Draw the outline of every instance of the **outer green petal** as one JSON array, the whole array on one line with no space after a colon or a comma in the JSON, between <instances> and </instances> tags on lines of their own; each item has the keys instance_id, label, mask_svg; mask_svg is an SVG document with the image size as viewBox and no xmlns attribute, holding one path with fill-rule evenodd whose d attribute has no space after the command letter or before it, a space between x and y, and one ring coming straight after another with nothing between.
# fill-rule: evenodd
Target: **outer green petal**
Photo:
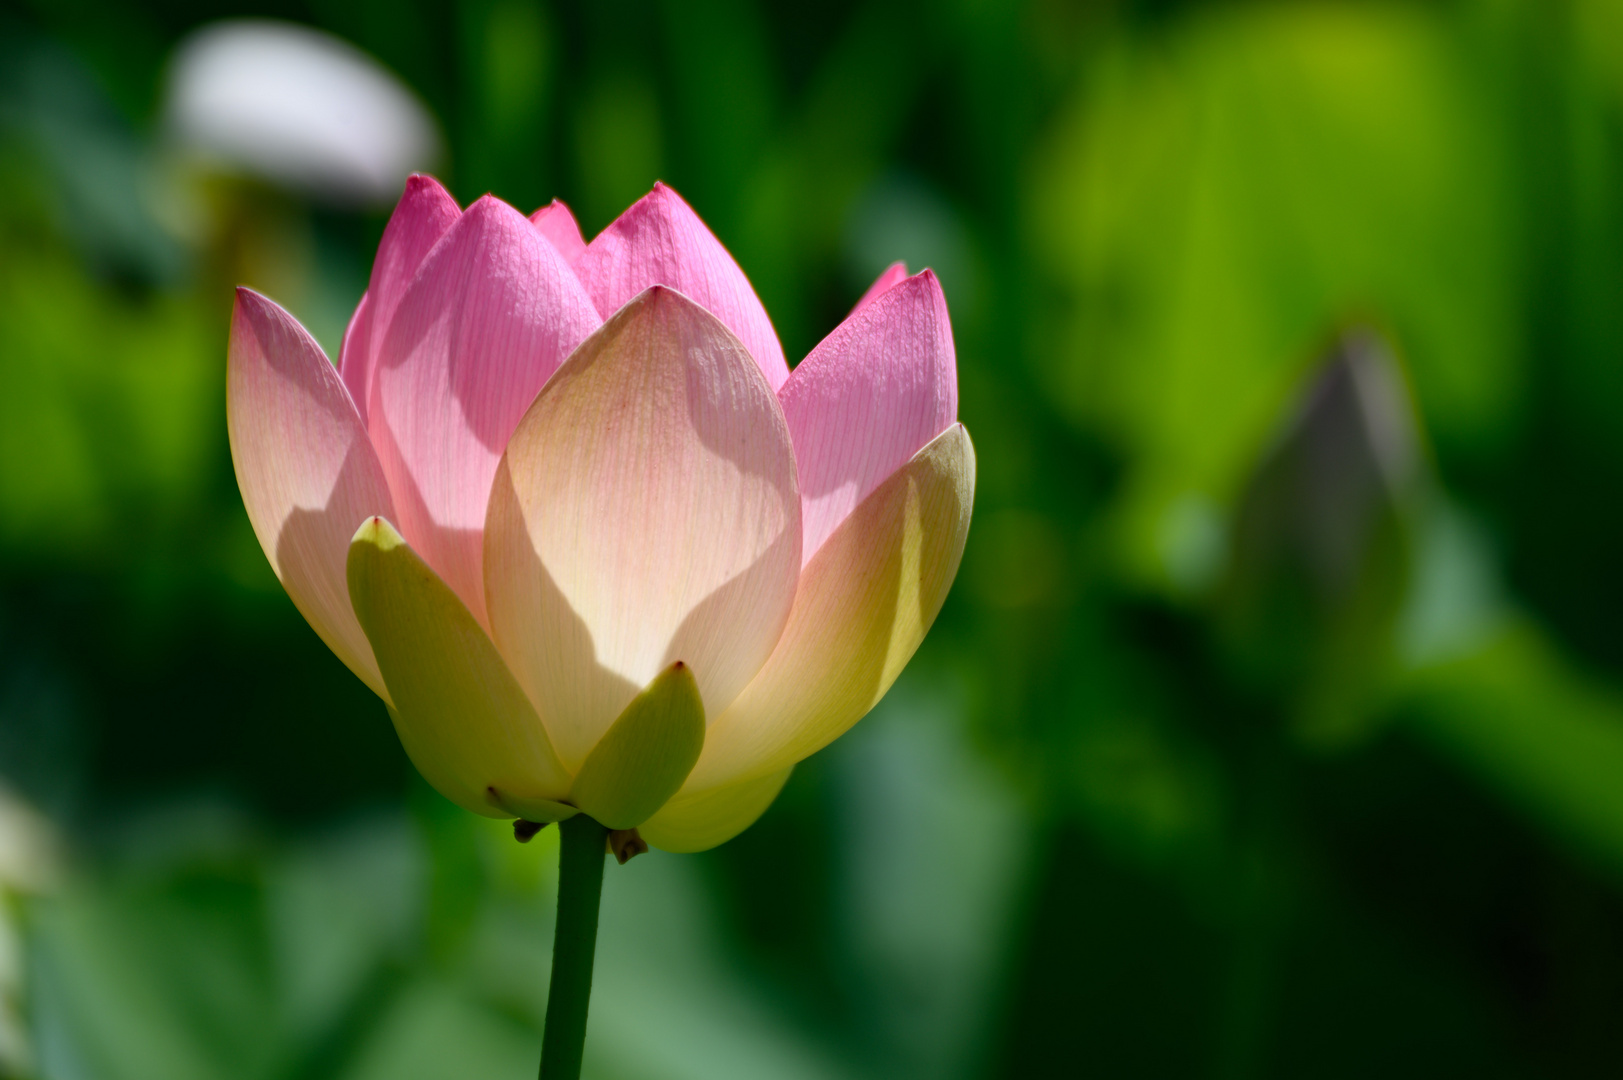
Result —
<instances>
[{"instance_id":1,"label":"outer green petal","mask_svg":"<svg viewBox=\"0 0 1623 1080\"><path fill-rule=\"evenodd\" d=\"M963 426L954 423L866 498L828 539L803 571L790 619L770 659L736 701L710 726L702 758L685 788L686 794L775 774L835 740L878 702L910 659L938 613L958 569L969 524L974 491L975 461L972 444Z\"/></svg>"},{"instance_id":2,"label":"outer green petal","mask_svg":"<svg viewBox=\"0 0 1623 1080\"><path fill-rule=\"evenodd\" d=\"M688 853L710 849L734 837L754 823L776 798L792 771L792 767L764 777L675 797L639 828L642 837L657 848L674 853Z\"/></svg>"},{"instance_id":3,"label":"outer green petal","mask_svg":"<svg viewBox=\"0 0 1623 1080\"><path fill-rule=\"evenodd\" d=\"M700 757L705 738L705 717L698 685L689 667L679 660L659 674L625 709L586 758L574 782L570 800L609 829L628 829L640 826L676 794Z\"/></svg>"},{"instance_id":4,"label":"outer green petal","mask_svg":"<svg viewBox=\"0 0 1623 1080\"><path fill-rule=\"evenodd\" d=\"M347 564L348 585L353 608L369 640L396 709L390 711L400 738L415 767L445 796L470 811L495 817L542 815L531 820L555 820L562 816L553 809L569 790L571 780L552 747L540 719L482 629L456 594L422 561L389 522L378 516L365 521L351 541Z\"/></svg>"}]
</instances>

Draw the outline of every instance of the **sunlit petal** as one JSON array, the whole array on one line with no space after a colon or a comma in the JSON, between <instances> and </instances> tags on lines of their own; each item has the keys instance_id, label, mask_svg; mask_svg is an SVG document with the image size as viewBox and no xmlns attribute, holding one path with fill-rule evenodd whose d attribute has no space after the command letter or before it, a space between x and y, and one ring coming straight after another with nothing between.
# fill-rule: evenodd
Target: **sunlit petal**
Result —
<instances>
[{"instance_id":1,"label":"sunlit petal","mask_svg":"<svg viewBox=\"0 0 1623 1080\"><path fill-rule=\"evenodd\" d=\"M690 669L680 660L659 674L628 706L598 741L577 773L571 793L571 802L610 829L631 829L643 823L677 792L700 756L705 734L705 718L697 684Z\"/></svg>"},{"instance_id":2,"label":"sunlit petal","mask_svg":"<svg viewBox=\"0 0 1623 1080\"><path fill-rule=\"evenodd\" d=\"M675 659L687 662L697 680L708 716L718 715L767 659L789 613L800 563L799 505L789 433L775 397L738 340L710 313L671 289L658 286L627 304L565 363L515 432L491 494L486 547L490 623L496 642L539 708L565 762L575 767L640 689Z\"/></svg>"},{"instance_id":3,"label":"sunlit petal","mask_svg":"<svg viewBox=\"0 0 1623 1080\"><path fill-rule=\"evenodd\" d=\"M855 507L918 451L955 421L957 408L955 354L945 301L935 275L927 270L896 285L859 309L818 345L795 370L779 394L794 441L803 510L803 561L809 562L826 539Z\"/></svg>"},{"instance_id":4,"label":"sunlit petal","mask_svg":"<svg viewBox=\"0 0 1623 1080\"><path fill-rule=\"evenodd\" d=\"M653 846L674 853L686 853L707 850L733 838L754 823L774 801L791 774L791 767L769 775L692 793L681 792L638 828L642 837Z\"/></svg>"},{"instance_id":5,"label":"sunlit petal","mask_svg":"<svg viewBox=\"0 0 1623 1080\"><path fill-rule=\"evenodd\" d=\"M541 721L486 635L455 593L422 561L387 520L373 516L357 530L347 552L347 584L355 613L370 640L394 703L391 714L404 747L419 771L447 798L476 813L498 817L531 816L523 811L541 802L539 821L565 816L545 807L567 795L571 779L554 753Z\"/></svg>"},{"instance_id":6,"label":"sunlit petal","mask_svg":"<svg viewBox=\"0 0 1623 1080\"><path fill-rule=\"evenodd\" d=\"M666 285L686 295L712 313L740 339L775 391L784 384L789 372L780 343L763 306L737 263L687 204L672 189L659 184L593 239L573 266L604 319L651 285Z\"/></svg>"},{"instance_id":7,"label":"sunlit petal","mask_svg":"<svg viewBox=\"0 0 1623 1080\"><path fill-rule=\"evenodd\" d=\"M870 495L829 538L804 570L793 612L772 657L730 708L710 725L703 754L684 790L688 794L776 773L822 748L853 725L883 696L917 648L940 609L959 565L971 515L975 466L973 448L963 426L954 424Z\"/></svg>"}]
</instances>

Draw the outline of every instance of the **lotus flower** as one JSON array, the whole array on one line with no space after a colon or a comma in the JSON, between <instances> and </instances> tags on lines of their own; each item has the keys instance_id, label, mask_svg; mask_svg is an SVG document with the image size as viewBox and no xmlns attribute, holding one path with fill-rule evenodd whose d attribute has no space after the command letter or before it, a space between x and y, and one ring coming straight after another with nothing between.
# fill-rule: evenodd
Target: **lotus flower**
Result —
<instances>
[{"instance_id":1,"label":"lotus flower","mask_svg":"<svg viewBox=\"0 0 1623 1080\"><path fill-rule=\"evenodd\" d=\"M230 343L227 413L236 475L256 534L292 601L331 650L384 701L411 761L442 794L475 813L547 823L583 811L611 829L634 829L665 850L701 851L741 832L771 804L794 764L840 736L883 696L931 626L957 570L971 514L975 456L957 411L954 349L944 297L933 273L888 269L845 320L791 372L767 315L739 267L677 193L660 184L587 245L567 208L556 202L528 218L489 195L463 210L434 179L413 176L383 236L368 288L348 326L337 370L289 313L246 288L238 291Z\"/></svg>"}]
</instances>

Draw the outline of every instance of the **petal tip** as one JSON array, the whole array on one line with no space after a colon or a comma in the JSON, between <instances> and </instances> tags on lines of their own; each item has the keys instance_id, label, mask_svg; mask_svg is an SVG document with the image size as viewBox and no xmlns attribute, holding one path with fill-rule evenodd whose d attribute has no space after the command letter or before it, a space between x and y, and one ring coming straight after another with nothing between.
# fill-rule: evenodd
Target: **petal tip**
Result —
<instances>
[{"instance_id":1,"label":"petal tip","mask_svg":"<svg viewBox=\"0 0 1623 1080\"><path fill-rule=\"evenodd\" d=\"M463 213L469 215L491 215L505 218L509 215L523 218L522 214L508 203L491 193L487 192L471 203Z\"/></svg>"},{"instance_id":2,"label":"petal tip","mask_svg":"<svg viewBox=\"0 0 1623 1080\"><path fill-rule=\"evenodd\" d=\"M364 544L372 546L383 552L388 552L405 544L405 540L386 518L374 514L363 521L352 537L351 545Z\"/></svg>"},{"instance_id":3,"label":"petal tip","mask_svg":"<svg viewBox=\"0 0 1623 1080\"><path fill-rule=\"evenodd\" d=\"M444 185L431 175L423 173L413 173L406 178L397 207L412 204L419 204L426 200L435 201L444 200L455 213L458 204Z\"/></svg>"},{"instance_id":4,"label":"petal tip","mask_svg":"<svg viewBox=\"0 0 1623 1080\"><path fill-rule=\"evenodd\" d=\"M251 312L256 315L263 313L274 303L262 294L245 285L238 285L234 291L234 303L237 308Z\"/></svg>"}]
</instances>

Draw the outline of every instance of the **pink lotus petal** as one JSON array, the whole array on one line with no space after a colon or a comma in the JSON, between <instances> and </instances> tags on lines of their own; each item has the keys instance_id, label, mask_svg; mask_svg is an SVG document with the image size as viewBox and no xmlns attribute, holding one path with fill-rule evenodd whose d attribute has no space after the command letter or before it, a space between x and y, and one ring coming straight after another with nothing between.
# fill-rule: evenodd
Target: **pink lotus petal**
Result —
<instances>
[{"instance_id":1,"label":"pink lotus petal","mask_svg":"<svg viewBox=\"0 0 1623 1080\"><path fill-rule=\"evenodd\" d=\"M575 217L565 204L555 199L551 204L538 210L530 216L530 221L553 245L568 263L573 263L587 249Z\"/></svg>"},{"instance_id":2,"label":"pink lotus petal","mask_svg":"<svg viewBox=\"0 0 1623 1080\"><path fill-rule=\"evenodd\" d=\"M340 345L337 369L341 377L346 369L365 362L356 358L370 350L370 306L368 293L364 292L345 329ZM365 424L365 401L355 401L358 413ZM354 390L350 396L354 399Z\"/></svg>"},{"instance_id":3,"label":"pink lotus petal","mask_svg":"<svg viewBox=\"0 0 1623 1080\"><path fill-rule=\"evenodd\" d=\"M885 293L908 278L905 262L897 261L886 268L856 303L849 314L853 315Z\"/></svg>"},{"instance_id":4,"label":"pink lotus petal","mask_svg":"<svg viewBox=\"0 0 1623 1080\"><path fill-rule=\"evenodd\" d=\"M384 232L372 270L368 290L351 321L341 353L340 370L364 421L371 402L371 385L379 347L400 302L425 257L461 214L455 201L436 180L422 175L411 176Z\"/></svg>"},{"instance_id":5,"label":"pink lotus petal","mask_svg":"<svg viewBox=\"0 0 1623 1080\"><path fill-rule=\"evenodd\" d=\"M386 702L390 700L370 645L351 608L344 568L351 534L368 515L392 513L392 503L380 464L344 384L316 343L288 312L249 289L238 289L232 323L227 374L227 421L234 466L250 521L272 566L299 610L331 650Z\"/></svg>"},{"instance_id":6,"label":"pink lotus petal","mask_svg":"<svg viewBox=\"0 0 1623 1080\"><path fill-rule=\"evenodd\" d=\"M799 582L793 611L770 659L723 715L712 718L701 758L670 805L685 806L700 793L771 776L812 754L848 730L881 699L912 656L940 610L959 566L971 517L975 472L974 449L964 428L955 422L862 502L807 565Z\"/></svg>"},{"instance_id":7,"label":"pink lotus petal","mask_svg":"<svg viewBox=\"0 0 1623 1080\"><path fill-rule=\"evenodd\" d=\"M395 498L400 530L420 556L454 589L481 624L485 621L481 538L491 481L513 428L557 366L600 323L590 300L559 254L520 213L488 195L467 209L422 263L378 348L369 414L370 431Z\"/></svg>"},{"instance_id":8,"label":"pink lotus petal","mask_svg":"<svg viewBox=\"0 0 1623 1080\"><path fill-rule=\"evenodd\" d=\"M935 275L927 269L861 306L799 364L779 394L794 440L802 502L803 558L808 564L825 540L863 499L955 420L957 405L955 354L945 300Z\"/></svg>"},{"instance_id":9,"label":"pink lotus petal","mask_svg":"<svg viewBox=\"0 0 1623 1080\"><path fill-rule=\"evenodd\" d=\"M651 285L668 285L706 308L739 337L775 392L789 376L783 351L765 311L741 269L692 209L671 189L657 182L650 193L634 204L589 244L573 266L604 319Z\"/></svg>"},{"instance_id":10,"label":"pink lotus petal","mask_svg":"<svg viewBox=\"0 0 1623 1080\"><path fill-rule=\"evenodd\" d=\"M719 714L770 655L792 604L800 563L799 505L789 433L777 401L742 345L714 316L678 292L655 286L624 306L561 367L515 431L492 490L486 536L486 577L492 637L539 711L566 766L575 770L628 702L665 667L681 659L696 677L707 717Z\"/></svg>"}]
</instances>

